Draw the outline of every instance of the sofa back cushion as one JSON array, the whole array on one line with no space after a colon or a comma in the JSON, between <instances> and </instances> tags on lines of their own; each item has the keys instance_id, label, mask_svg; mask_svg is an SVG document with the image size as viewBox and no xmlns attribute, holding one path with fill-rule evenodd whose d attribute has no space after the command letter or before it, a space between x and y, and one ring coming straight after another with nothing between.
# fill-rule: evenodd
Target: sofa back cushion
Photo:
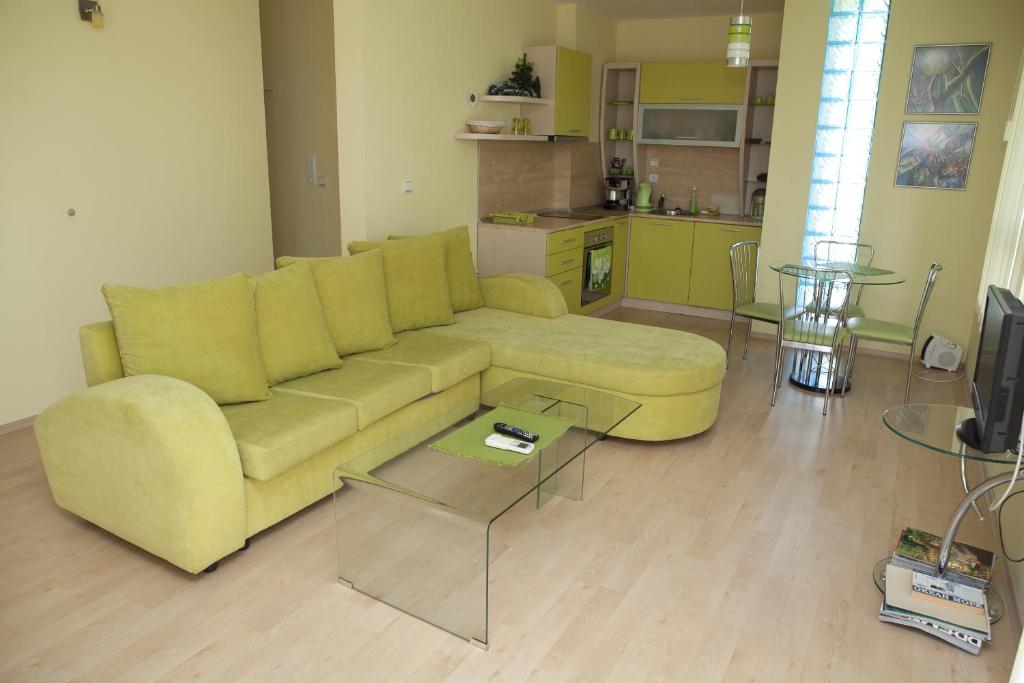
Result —
<instances>
[{"instance_id":1,"label":"sofa back cushion","mask_svg":"<svg viewBox=\"0 0 1024 683\"><path fill-rule=\"evenodd\" d=\"M112 317L121 361L126 375L158 374L177 378L199 387L221 405L262 400L270 397L257 335L253 280L249 275L241 273L220 279L156 288L103 285L102 290Z\"/></svg>"},{"instance_id":2,"label":"sofa back cushion","mask_svg":"<svg viewBox=\"0 0 1024 683\"><path fill-rule=\"evenodd\" d=\"M484 306L484 299L473 259L468 226L462 225L451 229L439 231L433 234L440 236L445 243L446 272L452 308L455 312L471 310ZM390 235L389 240L404 239L408 236Z\"/></svg>"},{"instance_id":3,"label":"sofa back cushion","mask_svg":"<svg viewBox=\"0 0 1024 683\"><path fill-rule=\"evenodd\" d=\"M452 324L454 320L445 264L445 242L439 235L426 236L380 242L351 242L348 246L349 252L354 255L379 250L383 256L388 302L391 318L392 328L395 332L434 326Z\"/></svg>"},{"instance_id":4,"label":"sofa back cushion","mask_svg":"<svg viewBox=\"0 0 1024 683\"><path fill-rule=\"evenodd\" d=\"M309 262L316 288L336 351L339 356L380 349L395 343L388 308L388 296L385 283L382 254L378 252L349 257L304 258L285 256L276 259L277 267L285 267L298 262Z\"/></svg>"},{"instance_id":5,"label":"sofa back cushion","mask_svg":"<svg viewBox=\"0 0 1024 683\"><path fill-rule=\"evenodd\" d=\"M341 362L330 334L308 262L299 262L276 271L263 274L255 278L255 300L257 328L263 362L270 385L322 371L339 367Z\"/></svg>"}]
</instances>

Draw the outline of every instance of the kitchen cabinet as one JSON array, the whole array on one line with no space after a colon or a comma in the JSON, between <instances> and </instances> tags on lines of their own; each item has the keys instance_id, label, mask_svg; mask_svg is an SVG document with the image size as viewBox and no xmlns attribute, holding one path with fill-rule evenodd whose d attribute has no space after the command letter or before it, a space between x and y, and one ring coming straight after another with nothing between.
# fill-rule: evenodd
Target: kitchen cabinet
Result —
<instances>
[{"instance_id":1,"label":"kitchen cabinet","mask_svg":"<svg viewBox=\"0 0 1024 683\"><path fill-rule=\"evenodd\" d=\"M647 62L642 64L639 96L641 104L670 104L689 103L712 104L744 104L747 69L726 67L722 62Z\"/></svg>"},{"instance_id":2,"label":"kitchen cabinet","mask_svg":"<svg viewBox=\"0 0 1024 683\"><path fill-rule=\"evenodd\" d=\"M621 299L625 294L625 290L627 271L627 259L629 239L629 221L625 218L615 220L614 229L612 282L611 287L611 299L616 300Z\"/></svg>"},{"instance_id":3,"label":"kitchen cabinet","mask_svg":"<svg viewBox=\"0 0 1024 683\"><path fill-rule=\"evenodd\" d=\"M743 241L760 241L760 229L748 226L709 223L697 223L694 232L688 303L691 305L724 310L732 310L732 283L729 256L729 251L732 244Z\"/></svg>"},{"instance_id":4,"label":"kitchen cabinet","mask_svg":"<svg viewBox=\"0 0 1024 683\"><path fill-rule=\"evenodd\" d=\"M566 48L558 47L556 56L555 111L555 135L578 136L589 136L589 121L591 106L591 55Z\"/></svg>"},{"instance_id":5,"label":"kitchen cabinet","mask_svg":"<svg viewBox=\"0 0 1024 683\"><path fill-rule=\"evenodd\" d=\"M640 125L639 143L646 144L733 147L740 147L740 114L742 106L736 105L675 104L645 104L640 106Z\"/></svg>"},{"instance_id":6,"label":"kitchen cabinet","mask_svg":"<svg viewBox=\"0 0 1024 683\"><path fill-rule=\"evenodd\" d=\"M574 314L581 312L582 282L582 268L577 268L557 275L548 277L551 282L555 284L562 293L566 301L568 313Z\"/></svg>"},{"instance_id":7,"label":"kitchen cabinet","mask_svg":"<svg viewBox=\"0 0 1024 683\"><path fill-rule=\"evenodd\" d=\"M690 275L695 223L691 221L671 220L633 217L629 233L630 245L629 251L627 297L645 299L678 304L687 304L689 299Z\"/></svg>"},{"instance_id":8,"label":"kitchen cabinet","mask_svg":"<svg viewBox=\"0 0 1024 683\"><path fill-rule=\"evenodd\" d=\"M547 136L552 135L583 137L589 136L591 101L591 77L592 59L589 54L566 48L553 46L525 47L526 58L534 65L534 74L541 80L541 93L544 98L553 98L553 105L523 105L521 115L530 118L533 135Z\"/></svg>"}]
</instances>

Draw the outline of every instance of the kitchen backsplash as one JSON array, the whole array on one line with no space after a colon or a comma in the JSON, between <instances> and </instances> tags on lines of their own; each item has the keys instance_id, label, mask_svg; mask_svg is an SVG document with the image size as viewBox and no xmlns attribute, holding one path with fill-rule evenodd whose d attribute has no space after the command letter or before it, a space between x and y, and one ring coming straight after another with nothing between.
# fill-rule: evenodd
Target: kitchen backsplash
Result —
<instances>
[{"instance_id":1,"label":"kitchen backsplash","mask_svg":"<svg viewBox=\"0 0 1024 683\"><path fill-rule=\"evenodd\" d=\"M497 141L493 142L481 141L479 145L478 180L478 208L480 217L496 211L578 207L598 204L603 201L603 188L599 144L595 142L560 142L552 143Z\"/></svg>"},{"instance_id":2,"label":"kitchen backsplash","mask_svg":"<svg viewBox=\"0 0 1024 683\"><path fill-rule=\"evenodd\" d=\"M656 202L661 193L666 196L666 206L687 208L690 200L690 188L696 185L698 205L703 208L709 203L718 203L723 214L741 214L738 194L739 152L737 148L661 145L639 145L638 152L642 179L646 179L649 174L658 174L658 183L652 183L652 202ZM653 168L650 164L652 159L658 159L658 166Z\"/></svg>"}]
</instances>

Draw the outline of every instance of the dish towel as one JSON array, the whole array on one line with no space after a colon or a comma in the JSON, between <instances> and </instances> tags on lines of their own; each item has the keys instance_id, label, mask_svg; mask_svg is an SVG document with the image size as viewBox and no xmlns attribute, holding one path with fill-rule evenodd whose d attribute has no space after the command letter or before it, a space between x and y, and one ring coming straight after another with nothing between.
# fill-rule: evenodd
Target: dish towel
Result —
<instances>
[{"instance_id":1,"label":"dish towel","mask_svg":"<svg viewBox=\"0 0 1024 683\"><path fill-rule=\"evenodd\" d=\"M610 278L612 262L612 246L609 245L589 251L589 269L588 290L592 292L602 290L610 285Z\"/></svg>"},{"instance_id":2,"label":"dish towel","mask_svg":"<svg viewBox=\"0 0 1024 683\"><path fill-rule=\"evenodd\" d=\"M469 424L447 435L431 445L433 449L455 455L469 458L500 466L515 466L534 457L575 424L573 420L533 413L505 406L501 406L478 418ZM493 433L493 425L498 422L510 424L538 434L540 437L532 453L528 455L494 448L485 445L484 440Z\"/></svg>"}]
</instances>

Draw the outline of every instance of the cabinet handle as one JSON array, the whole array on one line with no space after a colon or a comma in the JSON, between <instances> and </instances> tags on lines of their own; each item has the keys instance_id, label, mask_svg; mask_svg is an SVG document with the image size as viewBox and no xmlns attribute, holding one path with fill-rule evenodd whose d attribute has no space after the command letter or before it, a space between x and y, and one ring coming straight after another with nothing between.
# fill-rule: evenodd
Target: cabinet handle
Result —
<instances>
[{"instance_id":1,"label":"cabinet handle","mask_svg":"<svg viewBox=\"0 0 1024 683\"><path fill-rule=\"evenodd\" d=\"M574 261L575 260L570 258L561 262L561 265L565 265L572 264Z\"/></svg>"},{"instance_id":2,"label":"cabinet handle","mask_svg":"<svg viewBox=\"0 0 1024 683\"><path fill-rule=\"evenodd\" d=\"M651 226L660 227L675 227L671 224L673 223L663 222L654 222L650 223Z\"/></svg>"},{"instance_id":3,"label":"cabinet handle","mask_svg":"<svg viewBox=\"0 0 1024 683\"><path fill-rule=\"evenodd\" d=\"M565 238L567 239L562 239L560 243L563 244L571 243L577 240L575 239L577 238Z\"/></svg>"},{"instance_id":4,"label":"cabinet handle","mask_svg":"<svg viewBox=\"0 0 1024 683\"><path fill-rule=\"evenodd\" d=\"M681 140L698 140L697 136L675 136L674 139Z\"/></svg>"},{"instance_id":5,"label":"cabinet handle","mask_svg":"<svg viewBox=\"0 0 1024 683\"><path fill-rule=\"evenodd\" d=\"M581 131L581 129L569 129L569 132L572 133L580 133Z\"/></svg>"},{"instance_id":6,"label":"cabinet handle","mask_svg":"<svg viewBox=\"0 0 1024 683\"><path fill-rule=\"evenodd\" d=\"M742 231L738 228L718 228L719 233L720 232L730 232L737 233Z\"/></svg>"},{"instance_id":7,"label":"cabinet handle","mask_svg":"<svg viewBox=\"0 0 1024 683\"><path fill-rule=\"evenodd\" d=\"M560 285L561 286L568 286L572 284L573 282L573 280L571 278L570 280L562 282Z\"/></svg>"}]
</instances>

